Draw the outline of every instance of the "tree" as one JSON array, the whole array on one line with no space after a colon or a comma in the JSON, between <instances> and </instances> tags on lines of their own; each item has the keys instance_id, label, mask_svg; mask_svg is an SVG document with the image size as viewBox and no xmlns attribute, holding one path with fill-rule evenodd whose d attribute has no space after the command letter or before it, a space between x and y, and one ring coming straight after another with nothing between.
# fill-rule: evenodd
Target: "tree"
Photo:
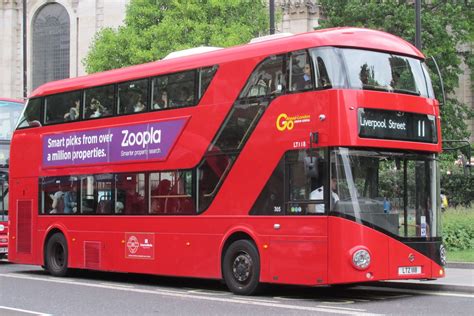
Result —
<instances>
[{"instance_id":1,"label":"tree","mask_svg":"<svg viewBox=\"0 0 474 316\"><path fill-rule=\"evenodd\" d=\"M463 60L471 69L474 74L474 64L472 52L468 50L460 52L459 48L467 43L472 43L474 38L474 10L470 1L456 1L432 0L422 2L422 49L425 55L435 57L441 70L447 96L447 103L441 108L443 139L464 139L469 136L465 120L474 116L474 112L454 98L454 90L458 84L458 77L461 72L460 65ZM375 29L383 30L401 37L414 44L415 34L415 14L414 1L405 0L319 0L326 19L321 21L321 28L341 26L365 27ZM432 79L435 90L440 90L435 68L432 68Z\"/></svg>"},{"instance_id":2,"label":"tree","mask_svg":"<svg viewBox=\"0 0 474 316\"><path fill-rule=\"evenodd\" d=\"M105 28L97 33L87 56L83 62L88 73L92 73L157 60L162 58L172 51L201 46L213 46L226 47L243 43L260 34L267 28L268 15L263 0L147 0L131 0L127 7L124 25L117 29Z\"/></svg>"}]
</instances>

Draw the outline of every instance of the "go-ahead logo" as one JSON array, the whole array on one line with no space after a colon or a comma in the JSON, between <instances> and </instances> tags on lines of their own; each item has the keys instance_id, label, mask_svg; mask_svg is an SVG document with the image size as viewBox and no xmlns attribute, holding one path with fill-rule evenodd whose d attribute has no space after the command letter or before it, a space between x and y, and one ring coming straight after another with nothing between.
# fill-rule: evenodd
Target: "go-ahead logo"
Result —
<instances>
[{"instance_id":1,"label":"go-ahead logo","mask_svg":"<svg viewBox=\"0 0 474 316\"><path fill-rule=\"evenodd\" d=\"M291 130L294 128L295 124L302 123L310 122L310 115L301 115L290 117L285 113L281 113L278 117L276 121L276 126L279 131Z\"/></svg>"}]
</instances>

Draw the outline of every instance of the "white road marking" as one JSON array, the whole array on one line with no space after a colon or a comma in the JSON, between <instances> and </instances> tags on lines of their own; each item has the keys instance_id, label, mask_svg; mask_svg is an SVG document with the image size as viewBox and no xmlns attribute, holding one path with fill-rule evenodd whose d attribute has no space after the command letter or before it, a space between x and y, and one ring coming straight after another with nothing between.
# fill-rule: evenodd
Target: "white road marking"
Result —
<instances>
[{"instance_id":1,"label":"white road marking","mask_svg":"<svg viewBox=\"0 0 474 316\"><path fill-rule=\"evenodd\" d=\"M39 312L28 310L21 309L17 308L15 308L4 306L0 306L0 311L3 310L7 310L19 312L24 313L37 315L44 316L50 316L50 314L47 314Z\"/></svg>"},{"instance_id":2,"label":"white road marking","mask_svg":"<svg viewBox=\"0 0 474 316\"><path fill-rule=\"evenodd\" d=\"M336 306L338 307L334 306L320 305L317 306L320 307L324 308L339 309L345 310L360 311L366 311L362 309L352 308L342 307Z\"/></svg>"},{"instance_id":3,"label":"white road marking","mask_svg":"<svg viewBox=\"0 0 474 316\"><path fill-rule=\"evenodd\" d=\"M12 278L29 280L73 285L90 287L108 289L120 291L126 291L146 294L150 294L185 298L192 299L212 301L219 302L240 304L261 306L284 309L328 313L350 315L363 315L372 316L381 315L383 314L367 313L369 312L345 310L333 308L327 308L303 306L284 304L263 302L244 299L239 299L216 297L217 296L212 297L200 295L195 295L184 292L180 293L173 293L169 291L154 290L150 290L133 288L133 289L101 284L96 284L60 279L51 280L46 278L21 275L12 273L8 274L0 274L0 277Z\"/></svg>"},{"instance_id":4,"label":"white road marking","mask_svg":"<svg viewBox=\"0 0 474 316\"><path fill-rule=\"evenodd\" d=\"M393 292L401 293L420 294L424 295L441 296L455 297L470 298L474 298L474 294L452 293L454 292L441 292L422 290L407 289L395 288L370 287L366 286L361 286L358 288L362 289Z\"/></svg>"},{"instance_id":5,"label":"white road marking","mask_svg":"<svg viewBox=\"0 0 474 316\"><path fill-rule=\"evenodd\" d=\"M126 288L134 288L134 286L130 285L117 284L115 283L101 282L100 284L108 286L114 286Z\"/></svg>"}]
</instances>

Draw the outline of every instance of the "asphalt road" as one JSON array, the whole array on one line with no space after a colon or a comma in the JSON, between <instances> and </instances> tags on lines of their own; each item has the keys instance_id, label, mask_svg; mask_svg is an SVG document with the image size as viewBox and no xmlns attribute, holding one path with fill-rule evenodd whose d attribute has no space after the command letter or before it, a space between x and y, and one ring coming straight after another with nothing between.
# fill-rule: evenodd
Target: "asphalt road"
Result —
<instances>
[{"instance_id":1,"label":"asphalt road","mask_svg":"<svg viewBox=\"0 0 474 316\"><path fill-rule=\"evenodd\" d=\"M138 315L297 315L322 315L329 314L356 315L471 315L474 308L474 293L431 291L412 289L400 289L362 285L348 288L336 287L323 287L315 288L284 286L268 286L260 296L247 297L232 295L220 281L162 277L146 275L94 272L88 271L74 271L70 276L63 278L52 277L39 267L11 264L0 260L0 315Z\"/></svg>"}]
</instances>

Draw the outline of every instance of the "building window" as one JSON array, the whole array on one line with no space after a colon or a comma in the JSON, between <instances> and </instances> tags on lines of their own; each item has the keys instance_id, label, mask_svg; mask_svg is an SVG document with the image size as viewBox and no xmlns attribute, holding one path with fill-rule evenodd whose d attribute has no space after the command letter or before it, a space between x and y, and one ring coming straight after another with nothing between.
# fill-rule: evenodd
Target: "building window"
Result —
<instances>
[{"instance_id":1,"label":"building window","mask_svg":"<svg viewBox=\"0 0 474 316\"><path fill-rule=\"evenodd\" d=\"M70 51L70 18L65 8L61 5L57 3L50 3L40 8L34 18L32 27L33 33L32 58L33 62L32 73L32 84L34 89L44 83L69 77Z\"/></svg>"}]
</instances>

